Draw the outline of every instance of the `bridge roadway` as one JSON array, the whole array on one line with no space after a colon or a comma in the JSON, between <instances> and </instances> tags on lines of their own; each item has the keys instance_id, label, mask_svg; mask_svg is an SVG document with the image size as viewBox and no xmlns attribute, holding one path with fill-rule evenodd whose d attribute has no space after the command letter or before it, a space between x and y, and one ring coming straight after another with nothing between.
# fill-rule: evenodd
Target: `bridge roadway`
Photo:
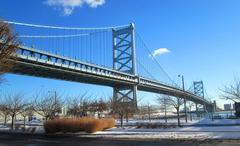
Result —
<instances>
[{"instance_id":1,"label":"bridge roadway","mask_svg":"<svg viewBox=\"0 0 240 146\"><path fill-rule=\"evenodd\" d=\"M157 81L151 80L143 77L137 76L132 75L127 73L121 72L108 68L88 63L82 62L77 60L64 57L46 52L23 46L20 47L16 54L13 55L15 60L15 66L11 73L25 75L40 77L62 80L101 85L113 87L127 87L133 85L137 85L137 89L143 91L165 94L182 98L186 97L185 98L196 103L204 105L210 105L211 103L205 99L197 96L192 93L187 91L183 92L182 89L163 84Z\"/></svg>"}]
</instances>

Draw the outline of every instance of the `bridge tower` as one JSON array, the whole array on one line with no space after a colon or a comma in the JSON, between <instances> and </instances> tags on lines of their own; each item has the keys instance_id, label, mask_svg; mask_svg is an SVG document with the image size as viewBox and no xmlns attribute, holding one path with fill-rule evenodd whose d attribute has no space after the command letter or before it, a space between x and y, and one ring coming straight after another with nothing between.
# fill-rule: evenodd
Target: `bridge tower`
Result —
<instances>
[{"instance_id":1,"label":"bridge tower","mask_svg":"<svg viewBox=\"0 0 240 146\"><path fill-rule=\"evenodd\" d=\"M136 75L136 56L135 52L134 31L134 24L131 23L129 27L122 28L118 29L114 29L112 30L113 38L113 69L119 71L129 73L133 75ZM116 85L113 90L113 100L114 102L118 102L125 103L132 106L137 107L137 85L127 86L120 86Z\"/></svg>"},{"instance_id":2,"label":"bridge tower","mask_svg":"<svg viewBox=\"0 0 240 146\"><path fill-rule=\"evenodd\" d=\"M194 94L200 97L204 98L204 90L203 81L197 81L199 82L194 82Z\"/></svg>"},{"instance_id":3,"label":"bridge tower","mask_svg":"<svg viewBox=\"0 0 240 146\"><path fill-rule=\"evenodd\" d=\"M194 94L200 97L204 98L204 90L203 81L196 81L192 84L194 84ZM207 111L207 106L205 104L203 105L204 111ZM196 111L198 111L198 107L196 103Z\"/></svg>"}]
</instances>

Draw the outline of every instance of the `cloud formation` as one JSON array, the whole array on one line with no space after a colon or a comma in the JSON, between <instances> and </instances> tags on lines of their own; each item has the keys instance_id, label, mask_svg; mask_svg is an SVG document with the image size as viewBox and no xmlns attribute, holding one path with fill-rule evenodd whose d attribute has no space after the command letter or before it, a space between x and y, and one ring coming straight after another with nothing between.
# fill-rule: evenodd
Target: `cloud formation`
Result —
<instances>
[{"instance_id":1,"label":"cloud formation","mask_svg":"<svg viewBox=\"0 0 240 146\"><path fill-rule=\"evenodd\" d=\"M61 9L59 10L63 11L63 15L68 16L72 14L75 8L80 7L81 7L85 4L92 8L97 8L99 6L103 5L105 2L105 0L47 0L43 3L49 6L51 6L55 8L56 9Z\"/></svg>"},{"instance_id":2,"label":"cloud formation","mask_svg":"<svg viewBox=\"0 0 240 146\"><path fill-rule=\"evenodd\" d=\"M155 57L163 54L170 53L170 50L166 48L159 48L155 50L148 56L153 57Z\"/></svg>"}]
</instances>

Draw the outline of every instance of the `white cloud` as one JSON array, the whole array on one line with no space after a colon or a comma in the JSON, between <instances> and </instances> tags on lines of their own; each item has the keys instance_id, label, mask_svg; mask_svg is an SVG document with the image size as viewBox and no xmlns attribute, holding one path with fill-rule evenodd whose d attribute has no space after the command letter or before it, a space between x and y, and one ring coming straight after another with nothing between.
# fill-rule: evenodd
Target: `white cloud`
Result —
<instances>
[{"instance_id":1,"label":"white cloud","mask_svg":"<svg viewBox=\"0 0 240 146\"><path fill-rule=\"evenodd\" d=\"M59 9L64 12L62 13L66 16L67 16L71 15L76 7L81 7L85 4L91 7L91 8L95 8L104 4L105 2L105 0L47 0L43 3L49 6L51 6L57 9Z\"/></svg>"},{"instance_id":2,"label":"white cloud","mask_svg":"<svg viewBox=\"0 0 240 146\"><path fill-rule=\"evenodd\" d=\"M85 1L90 7L95 8L99 6L104 4L105 2L105 0L85 0Z\"/></svg>"},{"instance_id":3,"label":"white cloud","mask_svg":"<svg viewBox=\"0 0 240 146\"><path fill-rule=\"evenodd\" d=\"M159 48L155 50L150 54L148 55L151 57L155 57L163 54L170 53L170 50L166 48Z\"/></svg>"}]
</instances>

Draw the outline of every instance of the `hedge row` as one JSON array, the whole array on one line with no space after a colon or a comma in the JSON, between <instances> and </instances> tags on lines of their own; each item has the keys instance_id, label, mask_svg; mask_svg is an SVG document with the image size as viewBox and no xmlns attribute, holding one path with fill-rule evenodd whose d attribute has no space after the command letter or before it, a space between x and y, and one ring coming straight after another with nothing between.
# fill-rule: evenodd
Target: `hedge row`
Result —
<instances>
[{"instance_id":1,"label":"hedge row","mask_svg":"<svg viewBox=\"0 0 240 146\"><path fill-rule=\"evenodd\" d=\"M78 119L59 119L51 120L44 122L44 129L46 133L53 133L62 132L64 133L71 132L73 133L83 131L91 133L98 131L101 131L106 129L111 128L115 126L115 121L114 119L106 118L102 119L88 118L80 118Z\"/></svg>"}]
</instances>

